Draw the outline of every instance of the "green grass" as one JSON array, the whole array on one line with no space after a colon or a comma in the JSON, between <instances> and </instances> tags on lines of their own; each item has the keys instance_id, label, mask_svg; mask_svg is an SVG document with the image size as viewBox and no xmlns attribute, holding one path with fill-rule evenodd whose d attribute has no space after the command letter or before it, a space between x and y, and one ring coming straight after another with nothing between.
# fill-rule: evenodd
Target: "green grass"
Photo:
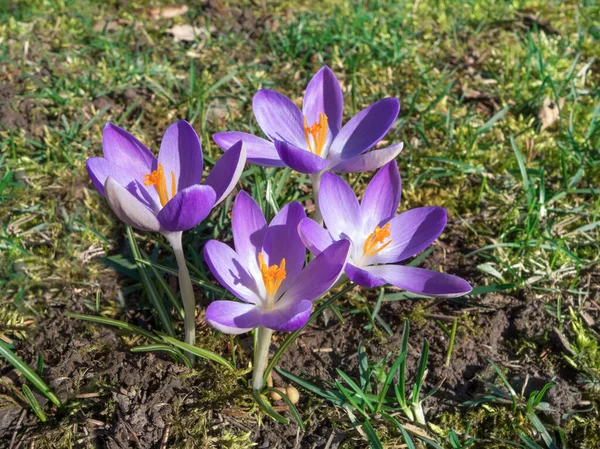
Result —
<instances>
[{"instance_id":1,"label":"green grass","mask_svg":"<svg viewBox=\"0 0 600 449\"><path fill-rule=\"evenodd\" d=\"M30 0L0 4L0 85L0 107L17 111L27 122L0 128L0 334L10 339L25 339L26 333L14 323L47 317L49 308L78 299L92 313L120 317L124 295L137 294L148 304L140 282L132 277L119 292L113 267L126 274L135 273L135 264L119 255L125 245L124 229L88 180L84 160L101 152L101 129L108 120L128 129L156 152L164 129L178 118L188 119L200 134L208 167L221 155L210 136L221 130L259 131L251 110L252 95L261 87L273 88L300 102L305 84L320 66L327 63L339 77L345 93L345 119L382 96L397 96L403 105L400 117L385 141L403 141L406 147L398 160L403 179L402 209L426 205L443 205L449 210L451 223L441 240L460 235L460 262L481 285L512 284L511 293L526 291L543 298L574 347L578 357L555 350L555 357L569 356L573 366L595 384L598 374L598 335L586 328L578 315L589 303L591 293L599 289L600 233L600 103L598 53L600 8L592 1L491 1L423 0L414 3L389 1L280 2L264 10L250 2L223 2L222 10L193 4L185 15L171 19L151 19L139 10L158 1L117 2ZM247 166L241 185L258 199L268 216L288 201L309 198L308 178L288 171ZM200 245L211 238L229 239L229 200L185 239L188 260L198 269L192 274L200 284L206 281ZM170 254L159 237L138 233L138 244L154 263L170 266ZM191 23L202 29L194 43L177 44L167 32L172 25ZM560 119L543 131L537 114L546 98L558 105ZM371 174L351 177L360 193ZM117 26L114 30L98 28L100 18ZM489 426L490 418L478 416L473 425ZM102 258L110 254L114 263L109 268ZM586 441L600 439L595 429ZM380 326L375 309L371 325ZM564 301L563 310L556 310L557 301ZM240 20L244 7L253 9ZM536 23L527 14L542 16ZM569 426L582 429L583 421Z\"/></svg>"}]
</instances>

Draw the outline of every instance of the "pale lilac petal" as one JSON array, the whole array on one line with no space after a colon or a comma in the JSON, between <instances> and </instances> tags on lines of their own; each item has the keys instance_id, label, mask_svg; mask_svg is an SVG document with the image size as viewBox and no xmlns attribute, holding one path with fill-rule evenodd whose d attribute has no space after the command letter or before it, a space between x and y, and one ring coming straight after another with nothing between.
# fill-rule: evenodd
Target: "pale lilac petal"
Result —
<instances>
[{"instance_id":1,"label":"pale lilac petal","mask_svg":"<svg viewBox=\"0 0 600 449\"><path fill-rule=\"evenodd\" d=\"M397 143L385 148L368 152L334 164L330 169L332 171L347 173L353 173L367 171L371 171L379 168L396 158L403 148L403 143Z\"/></svg>"},{"instance_id":2,"label":"pale lilac petal","mask_svg":"<svg viewBox=\"0 0 600 449\"><path fill-rule=\"evenodd\" d=\"M210 186L215 190L216 196L215 206L224 200L234 188L238 181L243 171L246 160L246 150L241 140L235 144L218 160L205 180L205 184Z\"/></svg>"},{"instance_id":3,"label":"pale lilac petal","mask_svg":"<svg viewBox=\"0 0 600 449\"><path fill-rule=\"evenodd\" d=\"M343 272L349 254L350 246L350 242L346 240L341 240L332 244L312 260L302 271L293 283L277 303L277 307L285 307L301 300L307 300L311 301L319 297L329 290L335 283Z\"/></svg>"},{"instance_id":4,"label":"pale lilac petal","mask_svg":"<svg viewBox=\"0 0 600 449\"><path fill-rule=\"evenodd\" d=\"M226 334L239 334L247 332L259 326L261 319L261 310L252 304L247 304L231 301L222 300L212 302L208 307L206 312L205 321L214 328Z\"/></svg>"},{"instance_id":5,"label":"pale lilac petal","mask_svg":"<svg viewBox=\"0 0 600 449\"><path fill-rule=\"evenodd\" d=\"M309 319L312 309L312 301L303 300L291 304L287 307L277 308L270 311L262 310L261 325L272 330L286 332L291 332L304 326Z\"/></svg>"},{"instance_id":6,"label":"pale lilac petal","mask_svg":"<svg viewBox=\"0 0 600 449\"><path fill-rule=\"evenodd\" d=\"M391 244L379 253L369 259L369 264L388 263L398 262L408 258L420 252L430 246L439 236L443 231L446 225L447 219L447 214L445 208L434 206L411 209L393 218L390 222L390 232Z\"/></svg>"},{"instance_id":7,"label":"pale lilac petal","mask_svg":"<svg viewBox=\"0 0 600 449\"><path fill-rule=\"evenodd\" d=\"M394 123L398 115L400 108L399 101L395 98L385 98L374 103L361 111L357 114L347 123L346 123L332 143L330 148L329 153L334 159L341 160L345 160L358 155L370 149L382 139L387 133Z\"/></svg>"},{"instance_id":8,"label":"pale lilac petal","mask_svg":"<svg viewBox=\"0 0 600 449\"><path fill-rule=\"evenodd\" d=\"M299 230L299 234L303 242L313 255L317 255L319 254L334 242L329 232L313 220L309 218L305 218L300 223L298 230Z\"/></svg>"},{"instance_id":9,"label":"pale lilac petal","mask_svg":"<svg viewBox=\"0 0 600 449\"><path fill-rule=\"evenodd\" d=\"M141 202L129 191L115 180L109 176L106 181L104 186L106 198L111 208L121 221L132 226L137 229L145 231L158 232L161 228L160 223L152 210Z\"/></svg>"},{"instance_id":10,"label":"pale lilac petal","mask_svg":"<svg viewBox=\"0 0 600 449\"><path fill-rule=\"evenodd\" d=\"M158 219L164 229L173 232L185 231L193 228L206 218L212 209L215 203L215 193L211 186L193 185L180 191L172 198L168 202L160 211L157 216Z\"/></svg>"},{"instance_id":11,"label":"pale lilac petal","mask_svg":"<svg viewBox=\"0 0 600 449\"><path fill-rule=\"evenodd\" d=\"M265 262L268 266L275 265L280 265L283 258L286 260L286 268L287 276L280 287L279 292L285 291L290 283L294 281L304 266L306 254L306 248L302 242L298 233L298 226L301 220L306 218L306 214L301 204L297 202L292 202L283 207L270 223L265 233L262 251Z\"/></svg>"},{"instance_id":12,"label":"pale lilac petal","mask_svg":"<svg viewBox=\"0 0 600 449\"><path fill-rule=\"evenodd\" d=\"M360 268L350 263L346 263L345 272L349 279L354 283L361 286L368 288L372 288L381 286L386 284L386 281L379 277L371 273L369 269L373 267L366 267Z\"/></svg>"},{"instance_id":13,"label":"pale lilac petal","mask_svg":"<svg viewBox=\"0 0 600 449\"><path fill-rule=\"evenodd\" d=\"M468 282L459 277L420 268L398 265L378 265L365 268L372 274L383 279L388 283L402 289L422 295L440 297L457 297L469 293L472 289Z\"/></svg>"},{"instance_id":14,"label":"pale lilac petal","mask_svg":"<svg viewBox=\"0 0 600 449\"><path fill-rule=\"evenodd\" d=\"M303 109L303 113L307 120L309 126L319 121L319 114L324 112L328 119L328 129L326 143L325 147L333 140L338 133L341 127L343 114L343 94L339 82L329 67L325 66L318 71L311 80L308 85L304 96Z\"/></svg>"},{"instance_id":15,"label":"pale lilac petal","mask_svg":"<svg viewBox=\"0 0 600 449\"><path fill-rule=\"evenodd\" d=\"M354 241L362 235L362 223L363 219L358 201L350 186L338 176L331 173L325 173L321 181L318 199L320 210L327 228L335 240L346 238Z\"/></svg>"},{"instance_id":16,"label":"pale lilac petal","mask_svg":"<svg viewBox=\"0 0 600 449\"><path fill-rule=\"evenodd\" d=\"M243 262L233 249L221 242L215 240L211 240L204 245L204 258L211 272L216 279L236 297L246 302L253 304L258 304L262 301L258 293L260 291L256 279L249 274Z\"/></svg>"},{"instance_id":17,"label":"pale lilac petal","mask_svg":"<svg viewBox=\"0 0 600 449\"><path fill-rule=\"evenodd\" d=\"M104 157L116 165L125 168L129 168L149 173L156 167L156 159L149 149L136 138L125 130L109 122L105 126L103 132L102 142Z\"/></svg>"},{"instance_id":18,"label":"pale lilac petal","mask_svg":"<svg viewBox=\"0 0 600 449\"><path fill-rule=\"evenodd\" d=\"M198 136L195 130L188 122L181 120L170 125L166 131L163 137L158 157L158 162L162 164L164 169L168 187L170 191L171 183L171 173L173 173L176 181L177 191L181 191L192 185L199 184L202 178L203 160L201 144Z\"/></svg>"},{"instance_id":19,"label":"pale lilac petal","mask_svg":"<svg viewBox=\"0 0 600 449\"><path fill-rule=\"evenodd\" d=\"M398 167L394 160L385 165L372 179L368 185L361 201L361 208L362 214L365 220L364 224L366 233L373 232L375 227L382 224L395 216L400 201L401 193L401 180Z\"/></svg>"},{"instance_id":20,"label":"pale lilac petal","mask_svg":"<svg viewBox=\"0 0 600 449\"><path fill-rule=\"evenodd\" d=\"M247 158L248 162L259 165L277 167L284 167L285 163L280 158L273 143L262 138L247 133L232 131L230 132L223 132L214 134L213 138L215 142L222 150L227 151L238 141L242 140L247 153Z\"/></svg>"},{"instance_id":21,"label":"pale lilac petal","mask_svg":"<svg viewBox=\"0 0 600 449\"><path fill-rule=\"evenodd\" d=\"M238 255L244 266L252 273L259 274L258 255L261 251L267 226L265 218L260 208L253 198L242 190L237 196L234 203L232 211L232 229L235 248Z\"/></svg>"},{"instance_id":22,"label":"pale lilac petal","mask_svg":"<svg viewBox=\"0 0 600 449\"><path fill-rule=\"evenodd\" d=\"M257 92L253 99L253 111L257 121L262 130L272 141L279 140L288 142L298 147L302 148L306 147L306 141L304 134L303 115L296 105L287 97L277 92L270 90L264 89Z\"/></svg>"},{"instance_id":23,"label":"pale lilac petal","mask_svg":"<svg viewBox=\"0 0 600 449\"><path fill-rule=\"evenodd\" d=\"M282 141L275 141L275 147L279 156L283 162L294 170L300 172L300 173L311 174L317 173L325 169L330 164L327 160L311 152Z\"/></svg>"}]
</instances>

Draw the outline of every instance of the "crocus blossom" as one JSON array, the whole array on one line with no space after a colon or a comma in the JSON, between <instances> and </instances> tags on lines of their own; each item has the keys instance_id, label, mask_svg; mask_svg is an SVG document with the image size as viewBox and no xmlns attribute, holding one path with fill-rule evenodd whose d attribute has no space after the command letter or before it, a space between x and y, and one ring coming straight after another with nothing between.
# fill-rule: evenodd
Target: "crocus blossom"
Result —
<instances>
[{"instance_id":1,"label":"crocus blossom","mask_svg":"<svg viewBox=\"0 0 600 449\"><path fill-rule=\"evenodd\" d=\"M244 192L240 192L235 201L232 213L232 227L235 250L223 243L215 240L208 241L204 248L204 257L211 271L218 281L242 302L219 300L210 303L206 313L206 321L215 328L227 334L240 334L261 326L273 330L289 332L302 327L309 318L312 308L312 301L328 291L342 273L349 251L350 243L346 241L336 242L324 250L305 267L306 248L299 237L298 225L306 216L303 206L296 202L285 205L268 225L262 212L254 200Z\"/></svg>"},{"instance_id":2,"label":"crocus blossom","mask_svg":"<svg viewBox=\"0 0 600 449\"><path fill-rule=\"evenodd\" d=\"M259 165L279 167L288 166L301 173L316 174L326 171L357 172L377 169L396 157L402 149L402 143L396 143L386 148L367 152L385 136L397 118L400 108L397 98L384 98L362 110L342 127L343 99L341 87L333 72L327 67L322 67L309 83L305 92L302 111L287 97L275 91L264 89L257 92L253 99L253 110L258 123L268 140L243 132L224 132L215 134L213 138L219 147L228 152L238 140L244 141L248 152L248 161Z\"/></svg>"},{"instance_id":3,"label":"crocus blossom","mask_svg":"<svg viewBox=\"0 0 600 449\"><path fill-rule=\"evenodd\" d=\"M178 121L170 126L165 132L157 159L150 150L131 134L110 122L105 126L102 141L104 157L93 157L87 160L86 167L90 177L98 191L106 198L111 208L122 221L140 230L161 232L167 234L191 229L207 217L213 207L224 199L232 190L240 177L246 158L246 152L241 142L236 143L216 164L202 186L203 157L200 140L192 126L185 121Z\"/></svg>"},{"instance_id":4,"label":"crocus blossom","mask_svg":"<svg viewBox=\"0 0 600 449\"><path fill-rule=\"evenodd\" d=\"M327 173L323 176L319 197L321 211L327 230L308 218L302 220L299 230L302 239L312 253L319 254L335 241L349 240L352 246L345 272L354 283L367 287L376 287L388 283L405 290L429 296L448 297L461 296L471 291L471 286L464 280L455 276L425 269L397 264L427 248L444 230L448 217L443 207L422 207L409 210L396 216L401 194L401 180L397 165L392 161L386 165L376 174L368 185L360 204L349 185L335 174Z\"/></svg>"}]
</instances>

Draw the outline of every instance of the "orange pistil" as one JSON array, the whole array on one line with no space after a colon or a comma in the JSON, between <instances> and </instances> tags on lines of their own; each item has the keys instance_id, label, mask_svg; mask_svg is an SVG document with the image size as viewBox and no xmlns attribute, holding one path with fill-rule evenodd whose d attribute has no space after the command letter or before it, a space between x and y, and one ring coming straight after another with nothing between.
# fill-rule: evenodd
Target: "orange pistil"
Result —
<instances>
[{"instance_id":1,"label":"orange pistil","mask_svg":"<svg viewBox=\"0 0 600 449\"><path fill-rule=\"evenodd\" d=\"M323 113L319 113L319 121L308 126L306 117L304 117L304 134L309 149L311 153L321 156L322 151L326 140L328 124L328 117ZM310 138L312 135L312 143Z\"/></svg>"},{"instance_id":2,"label":"orange pistil","mask_svg":"<svg viewBox=\"0 0 600 449\"><path fill-rule=\"evenodd\" d=\"M285 267L286 263L285 258L282 258L279 266L275 265L269 266L266 265L263 254L259 252L258 258L260 269L265 287L269 296L274 297L281 284L286 277L286 272Z\"/></svg>"},{"instance_id":3,"label":"orange pistil","mask_svg":"<svg viewBox=\"0 0 600 449\"><path fill-rule=\"evenodd\" d=\"M390 223L388 223L382 228L376 225L374 232L369 235L366 240L364 244L363 251L363 255L370 257L375 255L392 243L391 234L390 229ZM389 239L389 241L385 242L386 239Z\"/></svg>"},{"instance_id":4,"label":"orange pistil","mask_svg":"<svg viewBox=\"0 0 600 449\"><path fill-rule=\"evenodd\" d=\"M146 174L144 178L144 185L149 186L154 185L159 197L160 202L163 207L166 205L169 200L167 185L167 183L163 167L159 162L157 170L152 171L150 174ZM175 196L176 192L176 184L175 175L171 170L171 197Z\"/></svg>"}]
</instances>

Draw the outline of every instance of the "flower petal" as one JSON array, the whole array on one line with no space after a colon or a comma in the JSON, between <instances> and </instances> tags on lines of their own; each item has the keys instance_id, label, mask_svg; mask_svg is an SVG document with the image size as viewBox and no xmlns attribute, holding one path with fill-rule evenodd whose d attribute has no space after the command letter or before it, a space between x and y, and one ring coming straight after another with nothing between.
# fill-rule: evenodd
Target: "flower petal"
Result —
<instances>
[{"instance_id":1,"label":"flower petal","mask_svg":"<svg viewBox=\"0 0 600 449\"><path fill-rule=\"evenodd\" d=\"M158 162L162 164L166 175L169 192L171 189L171 172L175 175L177 191L180 192L188 187L196 184L200 184L202 178L203 160L201 144L198 135L192 126L183 120L174 123L168 127L163 137L158 157Z\"/></svg>"},{"instance_id":2,"label":"flower petal","mask_svg":"<svg viewBox=\"0 0 600 449\"><path fill-rule=\"evenodd\" d=\"M280 158L272 142L248 133L232 131L230 132L224 132L213 134L213 140L222 150L227 151L236 143L240 140L244 141L244 146L247 152L247 158L248 162L259 165L278 167L284 167L285 163Z\"/></svg>"},{"instance_id":3,"label":"flower petal","mask_svg":"<svg viewBox=\"0 0 600 449\"><path fill-rule=\"evenodd\" d=\"M328 119L328 127L327 138L325 146L334 139L340 130L343 116L343 97L342 90L338 81L334 74L329 67L324 66L316 73L309 83L304 96L303 109L303 113L306 118L309 125L319 122L319 114L324 112Z\"/></svg>"},{"instance_id":4,"label":"flower petal","mask_svg":"<svg viewBox=\"0 0 600 449\"><path fill-rule=\"evenodd\" d=\"M386 281L377 276L373 275L368 269L373 267L366 267L360 268L347 262L345 269L345 272L350 280L356 284L368 288L372 288L384 285L386 284Z\"/></svg>"},{"instance_id":5,"label":"flower petal","mask_svg":"<svg viewBox=\"0 0 600 449\"><path fill-rule=\"evenodd\" d=\"M129 168L147 173L149 173L156 167L156 159L149 149L131 134L119 127L109 122L107 122L104 128L103 133L102 142L104 157L116 165L125 168Z\"/></svg>"},{"instance_id":6,"label":"flower petal","mask_svg":"<svg viewBox=\"0 0 600 449\"><path fill-rule=\"evenodd\" d=\"M369 272L383 279L388 283L402 289L427 296L444 297L457 297L469 293L472 289L469 283L458 277L425 269L400 265L380 265L376 266L371 266L366 268Z\"/></svg>"},{"instance_id":7,"label":"flower petal","mask_svg":"<svg viewBox=\"0 0 600 449\"><path fill-rule=\"evenodd\" d=\"M109 176L115 181L125 188L140 201L156 213L160 210L158 195L153 187L149 188L143 185L144 173L139 170L141 166L135 167L122 167L115 164L104 158L98 157L93 157L86 160L86 168L91 179L95 186L102 195L106 197L104 187L106 181Z\"/></svg>"},{"instance_id":8,"label":"flower petal","mask_svg":"<svg viewBox=\"0 0 600 449\"><path fill-rule=\"evenodd\" d=\"M373 231L375 227L395 216L400 201L401 193L401 180L398 167L395 161L391 161L383 167L372 179L368 185L361 201L361 211L364 218L365 231L369 233Z\"/></svg>"},{"instance_id":9,"label":"flower petal","mask_svg":"<svg viewBox=\"0 0 600 449\"><path fill-rule=\"evenodd\" d=\"M263 301L259 295L260 290L256 279L249 274L244 265L243 261L234 250L224 243L215 240L211 240L205 244L203 253L206 262L211 272L216 279L236 297L246 302L253 304L259 304Z\"/></svg>"},{"instance_id":10,"label":"flower petal","mask_svg":"<svg viewBox=\"0 0 600 449\"><path fill-rule=\"evenodd\" d=\"M284 292L289 284L294 281L304 266L306 252L306 248L302 242L298 233L298 226L301 220L307 218L304 209L300 203L296 202L292 202L283 207L270 223L265 233L262 251L265 261L268 266L275 265L279 265L284 257L286 261L286 277L279 289L279 292Z\"/></svg>"},{"instance_id":11,"label":"flower petal","mask_svg":"<svg viewBox=\"0 0 600 449\"><path fill-rule=\"evenodd\" d=\"M290 332L303 327L309 319L312 309L312 302L310 301L304 300L293 303L286 307L279 308L269 311L262 310L261 325L275 331Z\"/></svg>"},{"instance_id":12,"label":"flower petal","mask_svg":"<svg viewBox=\"0 0 600 449\"><path fill-rule=\"evenodd\" d=\"M329 164L327 160L311 152L282 141L275 141L275 147L278 154L282 161L288 166L301 173L310 174L318 173L326 168Z\"/></svg>"},{"instance_id":13,"label":"flower petal","mask_svg":"<svg viewBox=\"0 0 600 449\"><path fill-rule=\"evenodd\" d=\"M363 233L362 228L363 218L357 198L349 185L340 177L331 173L325 173L322 178L318 198L320 210L328 230L335 241L346 237L355 242Z\"/></svg>"},{"instance_id":14,"label":"flower petal","mask_svg":"<svg viewBox=\"0 0 600 449\"><path fill-rule=\"evenodd\" d=\"M303 116L301 112L295 104L287 97L277 92L270 90L264 89L257 92L253 99L253 110L257 121L263 132L273 141L280 140L288 142L301 148L306 147L306 140L304 136Z\"/></svg>"},{"instance_id":15,"label":"flower petal","mask_svg":"<svg viewBox=\"0 0 600 449\"><path fill-rule=\"evenodd\" d=\"M243 171L246 160L246 151L242 141L240 141L235 144L218 160L205 180L205 184L210 186L215 190L216 196L215 206L224 200L234 188L238 181Z\"/></svg>"},{"instance_id":16,"label":"flower petal","mask_svg":"<svg viewBox=\"0 0 600 449\"><path fill-rule=\"evenodd\" d=\"M252 304L247 304L231 301L223 300L221 301L215 301L210 304L207 309L205 319L208 324L214 328L226 334L239 334L247 332L259 326L261 321L261 312L259 308Z\"/></svg>"},{"instance_id":17,"label":"flower petal","mask_svg":"<svg viewBox=\"0 0 600 449\"><path fill-rule=\"evenodd\" d=\"M317 255L319 254L334 242L329 232L313 220L309 218L305 218L300 223L298 228L299 234L303 242L313 255Z\"/></svg>"},{"instance_id":18,"label":"flower petal","mask_svg":"<svg viewBox=\"0 0 600 449\"><path fill-rule=\"evenodd\" d=\"M252 197L242 190L237 196L234 203L232 211L232 229L235 248L239 258L245 267L256 277L260 276L258 261L257 262L258 254L261 251L267 226L265 218L261 210Z\"/></svg>"},{"instance_id":19,"label":"flower petal","mask_svg":"<svg viewBox=\"0 0 600 449\"><path fill-rule=\"evenodd\" d=\"M111 177L109 175L104 186L106 198L113 212L125 223L130 225L139 230L155 232L159 231L161 227L159 222L153 211L137 199L133 194Z\"/></svg>"},{"instance_id":20,"label":"flower petal","mask_svg":"<svg viewBox=\"0 0 600 449\"><path fill-rule=\"evenodd\" d=\"M208 216L215 203L215 193L211 186L193 185L180 191L172 198L168 202L160 211L157 216L163 228L172 232L185 231L193 228Z\"/></svg>"},{"instance_id":21,"label":"flower petal","mask_svg":"<svg viewBox=\"0 0 600 449\"><path fill-rule=\"evenodd\" d=\"M374 170L379 168L391 161L395 159L398 154L403 150L403 143L397 143L382 149L370 151L340 162L332 166L329 170L346 173L351 173Z\"/></svg>"},{"instance_id":22,"label":"flower petal","mask_svg":"<svg viewBox=\"0 0 600 449\"><path fill-rule=\"evenodd\" d=\"M329 154L339 160L345 160L362 153L371 148L385 136L394 123L398 115L400 108L399 101L395 98L385 98L374 103L361 111L357 114L347 123L343 127L332 143Z\"/></svg>"},{"instance_id":23,"label":"flower petal","mask_svg":"<svg viewBox=\"0 0 600 449\"><path fill-rule=\"evenodd\" d=\"M306 266L277 303L277 307L286 307L289 305L302 300L307 300L311 301L319 297L329 290L335 283L343 272L349 253L351 243L347 240L341 240L332 244L317 256Z\"/></svg>"},{"instance_id":24,"label":"flower petal","mask_svg":"<svg viewBox=\"0 0 600 449\"><path fill-rule=\"evenodd\" d=\"M443 231L446 225L447 219L447 214L445 208L434 206L411 209L397 216L390 221L390 232L391 244L379 253L369 259L369 264L388 263L398 262L408 258L420 252L425 249L433 243Z\"/></svg>"}]
</instances>

